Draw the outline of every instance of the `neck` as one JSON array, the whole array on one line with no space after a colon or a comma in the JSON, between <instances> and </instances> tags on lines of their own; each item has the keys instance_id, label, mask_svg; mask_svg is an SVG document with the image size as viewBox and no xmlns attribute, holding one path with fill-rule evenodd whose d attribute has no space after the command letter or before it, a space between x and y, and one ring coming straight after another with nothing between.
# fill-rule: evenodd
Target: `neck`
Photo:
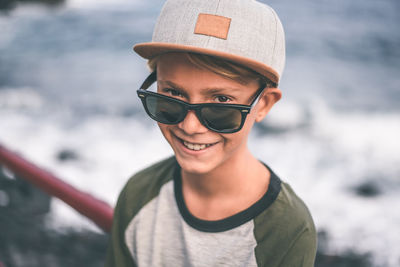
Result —
<instances>
[{"instance_id":1,"label":"neck","mask_svg":"<svg viewBox=\"0 0 400 267\"><path fill-rule=\"evenodd\" d=\"M206 220L217 220L229 217L249 207L261 198L266 192L269 184L270 176L268 169L248 152L239 158L231 158L225 162L216 169L204 174L198 174L188 173L182 170L182 190L186 205L190 212L196 217Z\"/></svg>"},{"instance_id":2,"label":"neck","mask_svg":"<svg viewBox=\"0 0 400 267\"><path fill-rule=\"evenodd\" d=\"M260 163L247 149L246 152L241 154L240 157L232 158L229 159L215 169L207 173L198 174L194 173L189 173L182 170L182 183L184 188L189 190L200 197L211 198L220 196L235 195L244 191L248 192L249 189L254 188L259 188L260 184L265 184L269 178L269 172L262 163Z\"/></svg>"}]
</instances>

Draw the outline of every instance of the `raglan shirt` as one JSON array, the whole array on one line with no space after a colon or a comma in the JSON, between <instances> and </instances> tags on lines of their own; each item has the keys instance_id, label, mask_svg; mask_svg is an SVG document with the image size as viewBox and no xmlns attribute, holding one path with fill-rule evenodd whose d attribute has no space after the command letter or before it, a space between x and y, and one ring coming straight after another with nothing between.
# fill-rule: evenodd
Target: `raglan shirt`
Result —
<instances>
[{"instance_id":1,"label":"raglan shirt","mask_svg":"<svg viewBox=\"0 0 400 267\"><path fill-rule=\"evenodd\" d=\"M175 158L171 157L152 166L134 175L125 186L120 195L115 210L110 243L108 249L106 267L147 266L191 266L195 267L224 266L313 267L316 253L316 233L314 224L308 209L300 198L296 195L288 184L283 182L269 169L271 173L270 183L266 194L258 201L246 210L227 218L216 221L207 221L196 218L188 211L183 198L181 183L180 168Z\"/></svg>"}]
</instances>

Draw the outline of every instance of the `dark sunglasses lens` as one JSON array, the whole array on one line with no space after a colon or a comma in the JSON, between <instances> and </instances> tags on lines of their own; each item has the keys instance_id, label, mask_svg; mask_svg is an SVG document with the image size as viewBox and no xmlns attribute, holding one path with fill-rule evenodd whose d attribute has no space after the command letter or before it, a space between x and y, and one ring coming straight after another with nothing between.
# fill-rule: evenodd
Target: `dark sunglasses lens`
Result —
<instances>
[{"instance_id":1,"label":"dark sunglasses lens","mask_svg":"<svg viewBox=\"0 0 400 267\"><path fill-rule=\"evenodd\" d=\"M159 122L167 124L171 124L178 123L182 118L185 114L184 107L178 103L159 97L151 96L147 96L146 101L147 109L153 118Z\"/></svg>"},{"instance_id":2,"label":"dark sunglasses lens","mask_svg":"<svg viewBox=\"0 0 400 267\"><path fill-rule=\"evenodd\" d=\"M223 131L228 132L237 130L240 127L242 119L242 113L237 109L226 107L204 107L201 111L201 115L204 121L207 125L210 128L217 131Z\"/></svg>"}]
</instances>

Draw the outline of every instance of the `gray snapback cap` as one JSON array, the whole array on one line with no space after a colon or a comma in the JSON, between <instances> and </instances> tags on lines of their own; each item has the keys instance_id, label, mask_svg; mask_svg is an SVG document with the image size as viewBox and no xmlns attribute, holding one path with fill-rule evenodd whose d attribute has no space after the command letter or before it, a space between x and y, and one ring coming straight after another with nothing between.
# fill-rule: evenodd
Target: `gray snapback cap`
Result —
<instances>
[{"instance_id":1,"label":"gray snapback cap","mask_svg":"<svg viewBox=\"0 0 400 267\"><path fill-rule=\"evenodd\" d=\"M151 42L136 44L133 49L143 58L150 59L164 53L171 52L191 52L215 56L243 65L265 76L274 82L278 84L285 65L285 40L283 27L275 11L270 7L254 0L167 0L156 23Z\"/></svg>"}]
</instances>

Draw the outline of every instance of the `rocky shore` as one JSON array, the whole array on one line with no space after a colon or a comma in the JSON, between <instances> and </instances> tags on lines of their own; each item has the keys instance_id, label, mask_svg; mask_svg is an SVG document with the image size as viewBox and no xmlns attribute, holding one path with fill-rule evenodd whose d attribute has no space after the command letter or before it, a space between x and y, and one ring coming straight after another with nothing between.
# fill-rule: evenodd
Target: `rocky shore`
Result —
<instances>
[{"instance_id":1,"label":"rocky shore","mask_svg":"<svg viewBox=\"0 0 400 267\"><path fill-rule=\"evenodd\" d=\"M13 9L20 4L28 3L41 4L47 5L50 6L57 6L62 4L66 1L64 0L1 0L0 3L0 11L3 10L9 10Z\"/></svg>"}]
</instances>

